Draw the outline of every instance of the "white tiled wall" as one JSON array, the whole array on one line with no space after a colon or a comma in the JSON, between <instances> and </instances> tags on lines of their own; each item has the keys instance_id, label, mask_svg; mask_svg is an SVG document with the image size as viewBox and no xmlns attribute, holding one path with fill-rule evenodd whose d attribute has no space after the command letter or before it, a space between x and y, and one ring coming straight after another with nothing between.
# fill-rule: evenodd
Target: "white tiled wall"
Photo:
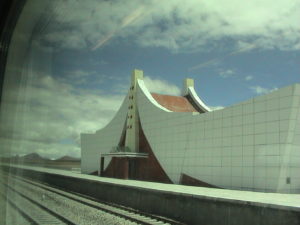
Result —
<instances>
[{"instance_id":1,"label":"white tiled wall","mask_svg":"<svg viewBox=\"0 0 300 225\"><path fill-rule=\"evenodd\" d=\"M179 182L181 173L185 173L203 181L220 187L273 192L300 192L300 186L297 171L300 175L300 115L299 111L300 103L300 84L287 87L266 95L258 97L224 109L208 113L195 115L188 113L165 112L150 103L145 94L145 89L138 89L138 104L140 117L143 129L156 156L167 173L174 182ZM291 180L291 184L287 184L287 178Z\"/></svg>"},{"instance_id":2,"label":"white tiled wall","mask_svg":"<svg viewBox=\"0 0 300 225\"><path fill-rule=\"evenodd\" d=\"M274 192L300 193L300 88L300 84L287 87L266 95L258 97L224 109L203 114L167 112L151 103L145 94L146 90L140 87L138 91L138 109L143 129L150 144L157 158L169 176L175 183L179 182L181 173L185 173L203 181L218 186L227 188ZM126 97L120 109L114 119L104 128L93 134L82 134L81 138L82 154L82 173L89 173L99 169L100 154L109 152L113 146L117 145L120 139L127 113L128 101ZM110 160L106 159L106 166Z\"/></svg>"},{"instance_id":3,"label":"white tiled wall","mask_svg":"<svg viewBox=\"0 0 300 225\"><path fill-rule=\"evenodd\" d=\"M300 193L300 125L300 84L295 87L292 105L292 110L290 120L290 131L288 134L288 143L290 140L291 144L291 145L287 146L290 148L287 150L289 153L289 164L286 165L287 169L289 173L288 175L291 177L291 183L289 184L290 192L293 193Z\"/></svg>"},{"instance_id":4,"label":"white tiled wall","mask_svg":"<svg viewBox=\"0 0 300 225\"><path fill-rule=\"evenodd\" d=\"M82 173L90 173L100 169L100 153L108 153L111 151L112 147L117 146L120 140L123 128L125 124L127 114L128 106L128 96L126 96L125 99L116 115L113 119L107 126L100 130L99 130L94 134L81 134L81 169ZM109 158L105 158L105 166L107 166L111 159Z\"/></svg>"}]
</instances>

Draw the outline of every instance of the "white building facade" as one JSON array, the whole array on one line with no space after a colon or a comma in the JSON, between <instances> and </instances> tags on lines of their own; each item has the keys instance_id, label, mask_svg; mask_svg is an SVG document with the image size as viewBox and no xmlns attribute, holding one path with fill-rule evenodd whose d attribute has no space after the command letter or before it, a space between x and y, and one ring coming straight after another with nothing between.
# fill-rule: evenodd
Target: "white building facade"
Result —
<instances>
[{"instance_id":1,"label":"white building facade","mask_svg":"<svg viewBox=\"0 0 300 225\"><path fill-rule=\"evenodd\" d=\"M157 101L144 85L142 71L134 71L132 75L139 73L133 80L135 91L133 95L131 89L113 120L104 128L93 134L81 134L82 162L82 173L90 173L100 170L100 156L110 153L120 145L123 136L125 149L128 142L127 136L131 138L130 144L140 141L137 132L142 132L152 150L146 154L157 159L160 167L172 183L189 184L183 181L184 177L190 178L191 185L201 185L201 183L223 188L269 192L292 193L300 193L300 83L280 89L268 94L254 98L220 110L212 111L204 104L194 91L192 80L186 80L183 95L191 104L195 110L179 111L170 109ZM132 132L127 130L131 128L129 124L131 105L134 109L134 121L136 129L134 131L136 139L132 139ZM102 166L105 170L114 157L113 153L106 158ZM143 151L137 143L133 152L138 153ZM125 159L130 155L120 154ZM170 95L164 99L173 99ZM147 156L142 160L147 161Z\"/></svg>"}]
</instances>

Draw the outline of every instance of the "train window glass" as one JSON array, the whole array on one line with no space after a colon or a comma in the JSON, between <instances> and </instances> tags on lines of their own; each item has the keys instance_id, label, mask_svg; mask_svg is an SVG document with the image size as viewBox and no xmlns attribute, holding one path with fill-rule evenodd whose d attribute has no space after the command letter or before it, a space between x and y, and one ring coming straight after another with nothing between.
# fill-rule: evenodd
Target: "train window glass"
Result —
<instances>
[{"instance_id":1,"label":"train window glass","mask_svg":"<svg viewBox=\"0 0 300 225\"><path fill-rule=\"evenodd\" d=\"M244 191L240 195L259 193L266 197L271 193L286 194L287 201L294 206L292 194L299 200L300 188L300 110L300 90L299 77L300 37L299 29L300 3L295 0L283 0L272 2L268 0L254 1L185 1L91 0L87 1L63 0L27 0L22 3L8 46L1 43L1 48L7 47L6 61L2 68L4 76L1 99L0 130L1 165L3 171L16 170L14 166L59 169L62 173L67 171L73 174L87 174L109 178L119 178L118 182L145 181L158 188L161 183L180 184L186 186L170 186L170 190L185 187L187 192L194 193L190 186L202 186L209 190ZM38 201L45 201L51 195L41 196ZM27 171L19 169L19 173L25 176ZM261 202L261 198L257 197L254 201ZM9 14L7 21L15 15Z\"/></svg>"}]
</instances>

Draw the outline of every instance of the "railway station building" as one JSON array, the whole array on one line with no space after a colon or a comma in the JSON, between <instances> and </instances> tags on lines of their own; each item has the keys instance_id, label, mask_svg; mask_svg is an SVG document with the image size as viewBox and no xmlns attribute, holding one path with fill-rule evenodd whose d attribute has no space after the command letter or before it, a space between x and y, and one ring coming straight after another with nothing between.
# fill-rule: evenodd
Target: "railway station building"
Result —
<instances>
[{"instance_id":1,"label":"railway station building","mask_svg":"<svg viewBox=\"0 0 300 225\"><path fill-rule=\"evenodd\" d=\"M114 118L105 127L90 134L81 133L81 172L87 174L98 174L105 177L119 178L209 187L268 192L293 193L300 193L300 84L295 84L277 90L222 109L213 111L203 102L194 89L194 81L190 79L185 79L181 96L173 96L156 93L150 93L143 81L143 72L135 69L132 74L131 83L128 93Z\"/></svg>"}]
</instances>

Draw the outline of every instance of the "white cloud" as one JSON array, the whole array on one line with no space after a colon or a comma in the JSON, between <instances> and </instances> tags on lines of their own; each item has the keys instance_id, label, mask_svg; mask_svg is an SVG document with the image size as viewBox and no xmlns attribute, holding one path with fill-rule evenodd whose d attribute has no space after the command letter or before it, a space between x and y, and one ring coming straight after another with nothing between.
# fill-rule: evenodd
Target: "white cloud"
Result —
<instances>
[{"instance_id":1,"label":"white cloud","mask_svg":"<svg viewBox=\"0 0 300 225\"><path fill-rule=\"evenodd\" d=\"M0 144L4 150L14 153L25 153L36 152L48 157L53 158L67 154L75 156L80 156L80 145L79 134L83 132L93 132L105 126L112 118L120 106L125 96L116 94L112 95L105 95L90 91L76 88L70 84L55 79L49 76L42 76L32 80L32 82L22 89L17 90L13 88L5 90L7 95L3 100L1 110ZM67 140L67 144L63 142Z\"/></svg>"},{"instance_id":2,"label":"white cloud","mask_svg":"<svg viewBox=\"0 0 300 225\"><path fill-rule=\"evenodd\" d=\"M91 70L92 71L82 70L71 70L73 71L68 71L64 72L64 76L62 76L58 79L64 83L73 84L71 85L77 84L75 85L88 84L102 84L106 81L111 80L113 80L116 85L124 85L119 83L122 82L126 81L126 77L124 80L124 77L120 76L113 76Z\"/></svg>"},{"instance_id":3,"label":"white cloud","mask_svg":"<svg viewBox=\"0 0 300 225\"><path fill-rule=\"evenodd\" d=\"M226 78L234 76L236 73L233 69L226 69L228 70L223 70L219 72L219 74L222 78Z\"/></svg>"},{"instance_id":4,"label":"white cloud","mask_svg":"<svg viewBox=\"0 0 300 225\"><path fill-rule=\"evenodd\" d=\"M213 111L220 110L226 108L223 106L209 106L209 108Z\"/></svg>"},{"instance_id":5,"label":"white cloud","mask_svg":"<svg viewBox=\"0 0 300 225\"><path fill-rule=\"evenodd\" d=\"M253 76L249 75L250 76L246 76L245 79L247 81L249 81L253 79Z\"/></svg>"},{"instance_id":6,"label":"white cloud","mask_svg":"<svg viewBox=\"0 0 300 225\"><path fill-rule=\"evenodd\" d=\"M68 75L72 77L73 78L81 78L90 76L90 75L95 73L94 71L90 72L91 71L77 70L73 70L75 71L70 71L66 73Z\"/></svg>"},{"instance_id":7,"label":"white cloud","mask_svg":"<svg viewBox=\"0 0 300 225\"><path fill-rule=\"evenodd\" d=\"M95 0L83 1L70 1L55 0L49 9L51 21L41 38L65 48L97 48L108 43L114 38L119 37L133 40L141 46L151 46L164 47L174 51L198 51L207 47L216 48L220 47L217 42L223 38L234 40L236 45L235 52L243 51L258 48L268 49L277 48L284 50L299 49L300 43L299 23L300 19L300 2L296 0L280 0L276 1L266 0L241 1L237 0L227 0L220 2L216 0L206 1L191 0L187 1L159 1L155 0L146 2L137 0L123 1L99 1Z\"/></svg>"},{"instance_id":8,"label":"white cloud","mask_svg":"<svg viewBox=\"0 0 300 225\"><path fill-rule=\"evenodd\" d=\"M69 83L75 84L79 85L88 83L89 81L87 80L93 76L96 77L97 73L94 71L93 71L75 70L73 71L69 71L65 72L64 77L62 78L64 82ZM100 76L98 76L96 80L95 78L93 81L93 83L102 83L102 80Z\"/></svg>"},{"instance_id":9,"label":"white cloud","mask_svg":"<svg viewBox=\"0 0 300 225\"><path fill-rule=\"evenodd\" d=\"M270 88L266 88L259 86L253 86L249 88L255 93L258 94L267 94L278 89L277 87Z\"/></svg>"},{"instance_id":10,"label":"white cloud","mask_svg":"<svg viewBox=\"0 0 300 225\"><path fill-rule=\"evenodd\" d=\"M187 69L190 71L196 70L201 68L211 66L215 66L215 67L220 65L220 59L222 58L215 58L204 62L202 62Z\"/></svg>"},{"instance_id":11,"label":"white cloud","mask_svg":"<svg viewBox=\"0 0 300 225\"><path fill-rule=\"evenodd\" d=\"M46 75L40 74L33 79L29 79L29 83L21 89L9 88L5 88L5 97L2 102L0 122L0 147L6 151L0 153L23 154L34 152L50 158L55 158L64 155L70 155L80 157L80 133L89 132L94 132L105 126L113 117L119 108L123 100L128 89L128 85L124 84L123 80L115 83L124 91L119 91L118 94L101 94L94 90L87 90L77 87L71 82ZM176 86L165 81L157 79L152 79L146 75L145 82L150 91L155 92L174 95L180 94L180 89ZM89 76L90 72L80 71L75 71L73 77L82 77Z\"/></svg>"},{"instance_id":12,"label":"white cloud","mask_svg":"<svg viewBox=\"0 0 300 225\"><path fill-rule=\"evenodd\" d=\"M147 76L145 76L144 79L145 84L150 92L152 92L162 94L176 95L180 95L180 89L175 85L171 84L166 81L158 79L153 79Z\"/></svg>"}]
</instances>

